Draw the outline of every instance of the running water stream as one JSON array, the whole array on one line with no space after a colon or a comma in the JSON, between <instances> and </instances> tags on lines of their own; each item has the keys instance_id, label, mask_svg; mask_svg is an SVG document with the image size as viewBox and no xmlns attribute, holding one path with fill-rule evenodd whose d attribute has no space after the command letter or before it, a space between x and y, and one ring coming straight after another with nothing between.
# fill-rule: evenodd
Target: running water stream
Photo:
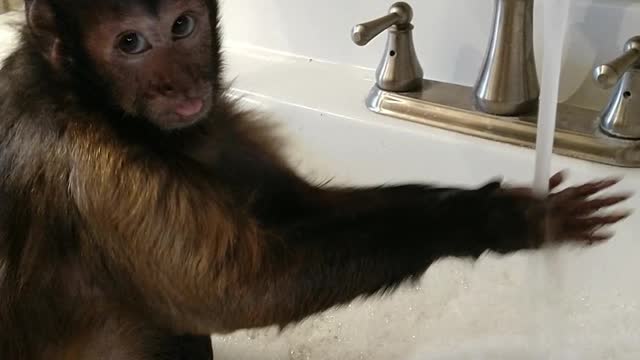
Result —
<instances>
[{"instance_id":1,"label":"running water stream","mask_svg":"<svg viewBox=\"0 0 640 360\"><path fill-rule=\"evenodd\" d=\"M544 0L543 4L544 18L543 44L544 48L540 99L539 106L534 182L533 187L535 193L539 196L547 196L549 192L548 180L551 175L551 162L556 124L556 119L563 52L569 14L570 0ZM532 310L534 329L536 335L538 350L543 354L545 349L565 349L563 325L563 315L556 305L563 291L563 279L564 271L562 263L558 260L556 252L552 249L545 249L540 256L534 256L531 261L533 276ZM548 358L560 358L567 359L566 354L554 354L548 353ZM546 233L548 242L550 234Z\"/></svg>"}]
</instances>

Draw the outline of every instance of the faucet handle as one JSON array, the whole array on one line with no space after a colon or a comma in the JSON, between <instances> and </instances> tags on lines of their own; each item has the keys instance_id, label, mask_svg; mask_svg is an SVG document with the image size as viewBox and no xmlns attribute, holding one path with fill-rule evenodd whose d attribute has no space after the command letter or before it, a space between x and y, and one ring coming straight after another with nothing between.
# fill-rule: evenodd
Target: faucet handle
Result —
<instances>
[{"instance_id":1,"label":"faucet handle","mask_svg":"<svg viewBox=\"0 0 640 360\"><path fill-rule=\"evenodd\" d=\"M354 43L360 46L364 46L383 31L388 29L388 37L385 52L376 71L376 84L379 89L394 92L401 92L416 91L422 87L423 79L423 71L416 54L412 35L413 27L411 23L413 16L413 11L410 5L404 2L397 2L390 7L389 14L378 19L357 25L352 29L351 36Z\"/></svg>"},{"instance_id":2,"label":"faucet handle","mask_svg":"<svg viewBox=\"0 0 640 360\"><path fill-rule=\"evenodd\" d=\"M635 67L640 67L640 36L635 36L626 42L623 55L606 64L600 65L594 69L594 79L601 88L607 89L613 87L630 68Z\"/></svg>"},{"instance_id":3,"label":"faucet handle","mask_svg":"<svg viewBox=\"0 0 640 360\"><path fill-rule=\"evenodd\" d=\"M413 11L410 5L404 2L397 2L391 6L388 15L379 18L368 22L356 25L353 29L351 34L353 42L359 46L363 46L367 44L379 34L394 25L400 27L410 25L413 17Z\"/></svg>"}]
</instances>

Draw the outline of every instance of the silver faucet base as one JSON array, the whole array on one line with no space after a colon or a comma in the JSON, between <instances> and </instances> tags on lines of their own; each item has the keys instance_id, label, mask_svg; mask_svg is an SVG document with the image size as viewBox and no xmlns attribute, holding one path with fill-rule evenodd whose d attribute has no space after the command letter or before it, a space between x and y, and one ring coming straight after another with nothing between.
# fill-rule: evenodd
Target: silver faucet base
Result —
<instances>
[{"instance_id":1,"label":"silver faucet base","mask_svg":"<svg viewBox=\"0 0 640 360\"><path fill-rule=\"evenodd\" d=\"M373 112L413 122L485 139L531 148L535 147L537 126L537 118L535 114L516 117L505 117L487 114L477 110L474 104L474 88L451 84L424 80L422 90L411 92L397 93L385 91L374 86L366 100L367 107ZM561 155L621 167L640 168L640 142L614 138L604 135L599 128L599 112L559 103L554 153Z\"/></svg>"}]
</instances>

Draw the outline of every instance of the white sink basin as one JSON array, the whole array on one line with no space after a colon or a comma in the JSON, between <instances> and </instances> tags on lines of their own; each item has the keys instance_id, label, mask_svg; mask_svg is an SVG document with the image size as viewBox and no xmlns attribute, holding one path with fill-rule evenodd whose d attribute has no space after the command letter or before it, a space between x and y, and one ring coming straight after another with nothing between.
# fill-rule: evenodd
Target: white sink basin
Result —
<instances>
[{"instance_id":1,"label":"white sink basin","mask_svg":"<svg viewBox=\"0 0 640 360\"><path fill-rule=\"evenodd\" d=\"M507 257L485 256L476 263L452 259L442 261L431 267L418 288L406 288L387 298L354 303L348 308L328 311L280 334L274 330L244 331L225 337L214 337L217 359L345 359L542 359L551 354L560 359L637 359L640 354L640 292L635 275L640 274L639 249L632 234L640 232L640 218L635 215L616 228L617 237L608 244L588 249L563 248L554 252L556 269L538 267L544 255L523 253ZM481 140L376 115L364 109L363 100L372 82L370 71L239 47L226 49L230 77L234 78L234 93L243 96L245 106L270 113L289 142L288 154L293 164L305 174L315 179L334 179L335 183L370 184L415 181L477 186L500 174L512 182L530 183L533 176L534 151ZM640 170L615 168L562 157L554 157L554 170L569 169L571 182L580 182L607 176L624 176L625 180L617 190L630 191L640 187ZM541 353L534 347L537 335L531 319L537 316L548 337L540 340L549 353ZM640 208L640 198L634 197L625 207Z\"/></svg>"}]
</instances>

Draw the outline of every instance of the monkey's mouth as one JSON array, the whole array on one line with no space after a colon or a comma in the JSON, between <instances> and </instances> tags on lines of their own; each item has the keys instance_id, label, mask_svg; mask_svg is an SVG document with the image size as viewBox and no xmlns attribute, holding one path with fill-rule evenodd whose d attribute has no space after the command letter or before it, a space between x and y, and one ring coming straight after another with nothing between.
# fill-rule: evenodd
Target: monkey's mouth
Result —
<instances>
[{"instance_id":1,"label":"monkey's mouth","mask_svg":"<svg viewBox=\"0 0 640 360\"><path fill-rule=\"evenodd\" d=\"M170 98L152 98L147 104L147 117L153 122L159 126L167 130L171 130L185 128L195 124L207 116L212 106L211 96L207 93L191 97L185 96Z\"/></svg>"},{"instance_id":2,"label":"monkey's mouth","mask_svg":"<svg viewBox=\"0 0 640 360\"><path fill-rule=\"evenodd\" d=\"M177 102L175 107L175 111L177 115L184 119L190 119L200 114L204 107L204 100L200 98L193 99L188 99Z\"/></svg>"},{"instance_id":3,"label":"monkey's mouth","mask_svg":"<svg viewBox=\"0 0 640 360\"><path fill-rule=\"evenodd\" d=\"M169 127L178 128L182 128L187 127L196 123L202 119L210 109L210 101L208 97L204 96L205 97L185 98L175 101L169 106L173 113L173 124Z\"/></svg>"}]
</instances>

